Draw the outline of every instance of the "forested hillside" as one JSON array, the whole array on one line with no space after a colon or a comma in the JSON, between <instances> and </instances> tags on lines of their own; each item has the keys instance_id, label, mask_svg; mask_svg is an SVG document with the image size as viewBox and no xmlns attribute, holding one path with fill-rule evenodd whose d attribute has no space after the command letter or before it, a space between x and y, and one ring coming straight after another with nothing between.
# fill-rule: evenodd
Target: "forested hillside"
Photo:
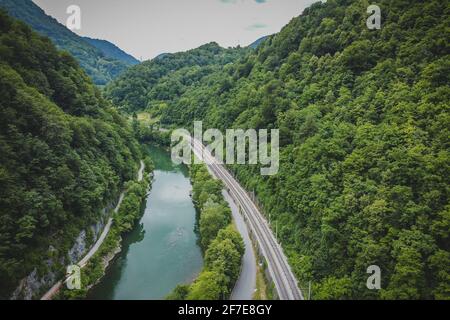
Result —
<instances>
[{"instance_id":1,"label":"forested hillside","mask_svg":"<svg viewBox=\"0 0 450 320\"><path fill-rule=\"evenodd\" d=\"M38 35L23 23L8 17L4 11L0 10L0 257L0 298L8 298L21 279L36 268L38 277L48 272L50 258L57 262L61 271L68 260L67 253L81 229L99 220L100 211L117 198L123 182L134 178L140 156L140 150L126 121L103 97L75 60L67 53L57 51L49 39Z\"/></svg>"},{"instance_id":2,"label":"forested hillside","mask_svg":"<svg viewBox=\"0 0 450 320\"><path fill-rule=\"evenodd\" d=\"M194 120L204 120L204 127L229 128L281 128L281 150L280 174L270 177L260 176L257 166L238 166L233 168L241 182L251 191L255 191L265 210L278 225L278 235L302 287L312 280L314 299L379 298L390 299L450 299L450 259L449 152L450 58L449 54L450 22L450 4L445 1L382 0L377 2L381 9L382 25L380 30L369 30L366 26L368 1L329 0L325 3L316 3L290 22L279 34L272 36L238 62L221 68L211 68L206 60L202 65L185 63L187 56L177 62L176 66L168 67L169 56L134 68L108 87L108 95L118 104L130 111L144 109L161 117L163 123L191 127ZM367 269L371 264L380 266L382 274L381 290L366 289ZM165 76L169 70L183 70Z\"/></svg>"},{"instance_id":3,"label":"forested hillside","mask_svg":"<svg viewBox=\"0 0 450 320\"><path fill-rule=\"evenodd\" d=\"M204 85L203 80L208 76L217 73L226 65L237 60L245 55L251 49L240 48L226 49L222 48L216 43L210 43L193 50L174 54L163 54L152 60L144 62L129 69L116 80L106 87L105 93L118 107L125 111L132 112L148 108L156 118L163 113L167 106L188 90L199 85Z\"/></svg>"},{"instance_id":4,"label":"forested hillside","mask_svg":"<svg viewBox=\"0 0 450 320\"><path fill-rule=\"evenodd\" d=\"M101 51L105 56L113 58L123 62L130 65L135 65L139 63L139 60L128 54L115 45L105 40L89 38L90 37L83 37L83 39Z\"/></svg>"},{"instance_id":5,"label":"forested hillside","mask_svg":"<svg viewBox=\"0 0 450 320\"><path fill-rule=\"evenodd\" d=\"M0 8L6 9L10 15L26 23L42 35L50 38L59 49L67 51L77 59L81 66L93 80L96 85L104 85L109 81L115 78L130 66L137 63L130 61L130 57L125 57L122 55L117 55L117 51L111 52L113 45L107 42L93 44L69 30L55 19L45 14L45 12L30 0L0 0ZM108 50L105 50L105 44L108 44ZM101 44L102 48L98 48Z\"/></svg>"},{"instance_id":6,"label":"forested hillside","mask_svg":"<svg viewBox=\"0 0 450 320\"><path fill-rule=\"evenodd\" d=\"M269 38L269 36L264 36L260 38L255 41L248 46L249 47L253 49L257 49L265 40Z\"/></svg>"}]
</instances>

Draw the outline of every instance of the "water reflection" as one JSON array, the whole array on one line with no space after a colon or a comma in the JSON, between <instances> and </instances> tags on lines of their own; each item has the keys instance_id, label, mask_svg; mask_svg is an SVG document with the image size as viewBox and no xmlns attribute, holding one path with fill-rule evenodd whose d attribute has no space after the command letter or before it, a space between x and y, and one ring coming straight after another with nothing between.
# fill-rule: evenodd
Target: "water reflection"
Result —
<instances>
[{"instance_id":1,"label":"water reflection","mask_svg":"<svg viewBox=\"0 0 450 320\"><path fill-rule=\"evenodd\" d=\"M89 299L163 299L177 284L190 282L197 276L202 266L202 259L201 252L197 244L197 236L194 231L196 220L196 213L190 197L192 187L188 178L188 172L186 166L174 166L171 161L169 153L161 149L150 147L149 151L155 164L155 172L153 186L147 199L144 213L142 218L132 231L124 237L122 251L111 265L106 275L99 284L90 293Z\"/></svg>"},{"instance_id":2,"label":"water reflection","mask_svg":"<svg viewBox=\"0 0 450 320\"><path fill-rule=\"evenodd\" d=\"M145 237L146 232L142 223L136 223L135 227L123 239L122 244L121 253L117 255L115 259L109 263L114 267L108 268L107 272L101 282L101 284L93 288L89 294L88 299L94 299L92 300L100 299L111 300L114 296L114 290L119 282L124 268L126 268L126 264L127 262L126 258L132 244L141 242Z\"/></svg>"}]
</instances>

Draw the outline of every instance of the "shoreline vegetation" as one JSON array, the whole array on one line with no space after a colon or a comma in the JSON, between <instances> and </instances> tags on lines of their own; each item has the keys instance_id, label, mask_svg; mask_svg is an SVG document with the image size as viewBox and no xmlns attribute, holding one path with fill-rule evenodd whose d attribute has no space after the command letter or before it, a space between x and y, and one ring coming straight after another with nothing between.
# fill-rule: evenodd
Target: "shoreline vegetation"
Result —
<instances>
[{"instance_id":1,"label":"shoreline vegetation","mask_svg":"<svg viewBox=\"0 0 450 320\"><path fill-rule=\"evenodd\" d=\"M134 113L133 120L134 122L133 127L136 134L142 143L148 143L160 146L170 153L171 137L172 130L168 129L163 129L159 123L159 119L155 119L145 112ZM265 274L266 270L265 264L261 262L265 260L257 254L255 262L257 266L257 275L256 290L252 298L262 300L271 299L274 295L272 291L274 290L273 285L268 280ZM211 175L205 164L196 165L197 169L193 168L195 165L189 166L190 172L190 179L194 187L198 185L196 177L193 173L199 170L202 172L200 180L206 179L209 183L216 181L216 185L221 185L220 191L223 189L222 183ZM189 288L195 281L190 284L180 284L165 298L169 300L184 299L188 299ZM202 235L200 228L200 220L202 212L198 202L197 198L203 197L203 201L207 197L207 193L212 191L205 187L205 193L201 196L197 193L202 192L194 188L192 197L198 214L197 229L200 239ZM230 210L229 206L221 193L216 189L214 193L214 199L221 199L223 206ZM239 278L242 267L242 261L243 253L241 254L241 262L239 266L239 271L236 278L233 282L228 294L229 299L234 287ZM242 240L241 236L238 231L232 218L231 211L229 211L230 224L227 226L238 234L240 239ZM205 255L205 250L199 239L199 244L202 249L203 255ZM252 245L255 248L254 238L250 237ZM203 185L203 182L198 183Z\"/></svg>"},{"instance_id":2,"label":"shoreline vegetation","mask_svg":"<svg viewBox=\"0 0 450 320\"><path fill-rule=\"evenodd\" d=\"M125 195L121 204L117 212L113 213L113 222L109 231L104 241L98 250L81 270L81 289L77 290L70 290L63 286L56 299L84 299L88 296L89 292L105 275L110 264L114 259L122 250L121 245L124 236L131 231L136 222L142 217L144 201L151 186L151 174L154 169L152 161L148 156L144 160L144 171L141 177L138 177L138 181L128 181L125 185Z\"/></svg>"},{"instance_id":3,"label":"shoreline vegetation","mask_svg":"<svg viewBox=\"0 0 450 320\"><path fill-rule=\"evenodd\" d=\"M198 228L200 237L199 244L204 255L204 268L193 283L179 285L165 298L169 300L221 300L228 299L240 274L242 258L245 249L243 241L232 221L231 210L221 194L223 187L221 182L210 175L205 165L190 165L190 176L193 186L192 198L199 215Z\"/></svg>"},{"instance_id":4,"label":"shoreline vegetation","mask_svg":"<svg viewBox=\"0 0 450 320\"><path fill-rule=\"evenodd\" d=\"M82 299L102 276L110 262L120 250L121 236L130 231L142 212L142 201L151 183L149 175L135 183L136 163L144 156L138 141L157 144L169 149L170 132L160 126L190 128L194 121L202 121L205 128L280 129L280 167L277 176L260 176L258 165L228 165L229 169L243 187L254 195L275 230L292 270L301 285L308 283L315 300L385 300L450 299L450 234L449 175L449 85L450 63L448 46L449 2L435 0L379 1L382 12L382 27L374 31L367 28L367 2L354 0L330 1L313 3L274 35L268 37L256 48L222 48L215 42L188 51L167 55L138 64L101 88L94 85L98 79L89 77L83 59L76 60L69 52L58 50L54 43L0 8L0 299L35 299L65 274L65 266L77 263L98 238L102 230L110 230L103 244L82 271L83 290L60 292L59 299ZM223 186L209 175L205 165L190 167L194 201L199 214L199 241L205 260L204 268L193 284L177 286L167 299L228 299L239 273L244 247L239 234L232 225L231 213L220 193ZM382 269L382 287L377 291L367 288L368 266ZM104 226L124 185L128 191L111 225ZM26 18L47 18L35 10L26 10ZM5 1L20 10L29 1ZM266 265L260 263L258 281L262 279ZM269 300L274 290L269 282L266 287Z\"/></svg>"},{"instance_id":5,"label":"shoreline vegetation","mask_svg":"<svg viewBox=\"0 0 450 320\"><path fill-rule=\"evenodd\" d=\"M203 128L215 128L223 132L228 129L280 129L280 167L277 176L264 177L259 174L260 166L247 165L231 167L240 184L255 195L274 226L293 272L303 287L310 283L314 300L394 299L392 300L450 299L450 260L449 167L448 118L450 65L448 43L449 3L444 1L396 1L380 0L377 4L382 10L382 28L370 31L366 24L368 3L356 1L317 1L251 52L224 51L213 44L141 64L124 73L105 88L106 95L120 109L138 113L144 111L163 125L189 129L194 121L203 121ZM383 284L380 290L371 290L366 285L368 268L375 265L382 269ZM216 56L233 55L224 66Z\"/></svg>"},{"instance_id":6,"label":"shoreline vegetation","mask_svg":"<svg viewBox=\"0 0 450 320\"><path fill-rule=\"evenodd\" d=\"M23 23L8 16L5 11L0 10L0 193L0 299L40 299L41 293L65 275L65 266L77 263L86 247L94 242L103 223L98 223L110 209L124 182L132 179L141 155L138 142L133 135L131 127L115 107L105 99L73 57L66 52L59 51L49 39L39 35Z\"/></svg>"}]
</instances>

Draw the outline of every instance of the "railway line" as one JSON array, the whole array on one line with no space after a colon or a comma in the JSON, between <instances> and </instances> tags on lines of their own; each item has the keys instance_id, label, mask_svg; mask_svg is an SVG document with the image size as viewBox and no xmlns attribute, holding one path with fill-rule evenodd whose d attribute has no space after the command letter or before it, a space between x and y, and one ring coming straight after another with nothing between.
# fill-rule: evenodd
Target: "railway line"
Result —
<instances>
[{"instance_id":1,"label":"railway line","mask_svg":"<svg viewBox=\"0 0 450 320\"><path fill-rule=\"evenodd\" d=\"M297 280L292 272L281 247L276 240L271 230L269 225L247 193L225 168L223 165L219 164L200 142L189 137L191 143L192 149L197 157L204 160L210 169L218 179L222 180L234 201L238 204L249 226L249 228L255 236L262 253L266 260L268 265L269 272L275 285L278 295L281 300L303 300L304 298L297 284Z\"/></svg>"}]
</instances>

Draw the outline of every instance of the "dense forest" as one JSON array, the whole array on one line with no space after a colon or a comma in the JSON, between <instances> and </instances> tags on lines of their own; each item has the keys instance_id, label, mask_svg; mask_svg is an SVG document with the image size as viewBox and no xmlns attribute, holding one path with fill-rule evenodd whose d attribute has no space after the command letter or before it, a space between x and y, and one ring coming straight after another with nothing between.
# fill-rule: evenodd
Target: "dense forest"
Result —
<instances>
[{"instance_id":1,"label":"dense forest","mask_svg":"<svg viewBox=\"0 0 450 320\"><path fill-rule=\"evenodd\" d=\"M69 260L67 252L82 229L99 220L101 210L116 200L124 182L135 178L141 151L127 120L120 115L101 94L78 64L76 60L67 53L58 51L49 39L40 36L23 23L9 17L0 9L0 241L0 298L8 298L20 280L35 269L40 276L48 272L50 258L60 264L59 269L63 272L63 265L74 262Z\"/></svg>"},{"instance_id":2,"label":"dense forest","mask_svg":"<svg viewBox=\"0 0 450 320\"><path fill-rule=\"evenodd\" d=\"M81 268L81 288L77 290L70 290L65 287L58 293L58 299L65 300L86 299L91 288L97 284L105 274L108 265L115 257L121 249L122 240L133 228L141 218L143 213L143 203L146 198L152 183L150 176L154 169L154 164L147 155L144 160L145 164L145 168L141 182L131 180L125 183L124 188L124 197L118 212L113 213L113 220L112 225L104 241L101 245L99 249L82 270Z\"/></svg>"},{"instance_id":3,"label":"dense forest","mask_svg":"<svg viewBox=\"0 0 450 320\"><path fill-rule=\"evenodd\" d=\"M109 81L116 77L132 65L138 63L138 61L122 51L109 42L83 38L74 33L61 24L55 19L45 14L45 12L30 0L0 0L0 7L5 9L12 16L26 23L41 35L49 37L59 49L67 51L76 58L82 67L97 85L104 85Z\"/></svg>"},{"instance_id":4,"label":"dense forest","mask_svg":"<svg viewBox=\"0 0 450 320\"><path fill-rule=\"evenodd\" d=\"M198 48L184 52L172 54L164 54L152 60L146 61L131 68L115 81L110 83L105 89L105 94L122 110L129 112L146 109L150 110L154 117L158 117L166 111L168 105L172 105L174 99L182 95L188 90L199 85L204 85L205 78L218 72L226 65L242 57L252 49L238 48L226 49L222 48L216 43L209 43Z\"/></svg>"},{"instance_id":5,"label":"dense forest","mask_svg":"<svg viewBox=\"0 0 450 320\"><path fill-rule=\"evenodd\" d=\"M381 0L377 2L381 9L381 30L369 30L366 25L368 1L329 0L313 4L278 33L262 42L255 50L218 64L216 58L218 49L211 45L202 49L212 51L202 64L191 64L197 55L195 50L174 56L169 55L134 67L108 86L106 93L116 104L129 111L145 110L167 125L191 127L194 120L204 120L204 128L280 128L281 150L280 171L277 176L261 177L257 166L237 166L231 168L247 189L256 193L266 214L279 224L278 234L293 269L303 287L311 280L313 299L419 299L450 299L450 266L449 141L450 59L449 55L450 5L447 1ZM382 273L381 291L366 289L367 269L369 265L379 265ZM219 56L236 51L223 49Z\"/></svg>"}]
</instances>

